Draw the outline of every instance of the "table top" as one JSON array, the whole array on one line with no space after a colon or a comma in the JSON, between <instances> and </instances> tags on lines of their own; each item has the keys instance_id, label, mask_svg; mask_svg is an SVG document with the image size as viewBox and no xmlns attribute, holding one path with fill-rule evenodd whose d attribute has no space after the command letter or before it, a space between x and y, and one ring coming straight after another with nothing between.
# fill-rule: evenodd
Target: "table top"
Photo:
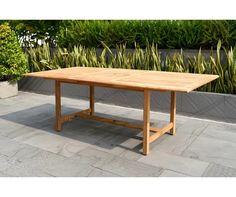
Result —
<instances>
[{"instance_id":1,"label":"table top","mask_svg":"<svg viewBox=\"0 0 236 197\"><path fill-rule=\"evenodd\" d=\"M189 92L218 78L218 75L198 74L172 72L139 70L127 69L104 68L84 67L72 67L68 68L46 71L36 72L25 74L25 76L45 78L46 79L57 80L62 82L83 84L86 85L91 85L105 87L110 87L135 90L153 90L170 91L185 92Z\"/></svg>"}]
</instances>

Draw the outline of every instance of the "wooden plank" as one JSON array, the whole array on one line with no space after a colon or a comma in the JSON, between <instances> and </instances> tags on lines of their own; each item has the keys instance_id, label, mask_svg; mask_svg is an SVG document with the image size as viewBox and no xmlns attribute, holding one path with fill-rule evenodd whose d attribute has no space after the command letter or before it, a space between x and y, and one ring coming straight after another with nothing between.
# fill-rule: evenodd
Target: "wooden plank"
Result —
<instances>
[{"instance_id":1,"label":"wooden plank","mask_svg":"<svg viewBox=\"0 0 236 197\"><path fill-rule=\"evenodd\" d=\"M142 129L142 125L130 123L125 121L118 120L102 117L94 115L89 115L84 113L80 113L79 112L78 117L92 120L108 123L112 124L126 127L136 129ZM157 129L156 127L155 129Z\"/></svg>"},{"instance_id":2,"label":"wooden plank","mask_svg":"<svg viewBox=\"0 0 236 197\"><path fill-rule=\"evenodd\" d=\"M79 112L76 112L71 114L65 115L61 117L61 123L63 123L67 121L70 121L76 118L80 118L89 119L91 120L103 122L112 124L126 127L134 129L143 129L143 124L136 124L125 121L113 119L102 117L94 115L90 115L90 109L86 109ZM155 133L160 131L163 129L161 128L150 127L150 131Z\"/></svg>"},{"instance_id":3,"label":"wooden plank","mask_svg":"<svg viewBox=\"0 0 236 197\"><path fill-rule=\"evenodd\" d=\"M44 71L26 74L25 76L39 77L47 79L58 80L65 82L82 84L92 86L99 86L106 87L127 89L134 90L142 90L140 91L149 90L174 91L189 92L197 88L218 78L218 75L199 74L185 73L172 72L150 71L139 70L123 69L102 68L82 67L71 67L73 68L68 68L48 71Z\"/></svg>"},{"instance_id":4,"label":"wooden plank","mask_svg":"<svg viewBox=\"0 0 236 197\"><path fill-rule=\"evenodd\" d=\"M143 154L145 155L149 154L150 135L150 91L146 90L144 90L144 98L143 115Z\"/></svg>"},{"instance_id":5,"label":"wooden plank","mask_svg":"<svg viewBox=\"0 0 236 197\"><path fill-rule=\"evenodd\" d=\"M58 131L62 130L61 129L61 86L60 81L55 81L55 112L56 116L55 129Z\"/></svg>"},{"instance_id":6,"label":"wooden plank","mask_svg":"<svg viewBox=\"0 0 236 197\"><path fill-rule=\"evenodd\" d=\"M173 127L170 131L170 134L174 135L176 131L176 92L171 92L171 99L170 114L170 122L173 123Z\"/></svg>"},{"instance_id":7,"label":"wooden plank","mask_svg":"<svg viewBox=\"0 0 236 197\"><path fill-rule=\"evenodd\" d=\"M87 114L91 112L90 109L86 109L84 110L70 114L66 115L63 115L61 118L61 123L63 123L67 121L70 121L76 118L80 117L80 114L85 114L83 113Z\"/></svg>"},{"instance_id":8,"label":"wooden plank","mask_svg":"<svg viewBox=\"0 0 236 197\"><path fill-rule=\"evenodd\" d=\"M150 143L154 141L158 138L164 134L168 131L170 131L173 127L173 123L170 123L164 127L160 130L158 130L160 131L150 136L150 141L149 139Z\"/></svg>"},{"instance_id":9,"label":"wooden plank","mask_svg":"<svg viewBox=\"0 0 236 197\"><path fill-rule=\"evenodd\" d=\"M89 95L90 99L90 115L94 115L94 107L95 109L94 102L94 86L90 86L89 90L90 88L90 97Z\"/></svg>"}]
</instances>

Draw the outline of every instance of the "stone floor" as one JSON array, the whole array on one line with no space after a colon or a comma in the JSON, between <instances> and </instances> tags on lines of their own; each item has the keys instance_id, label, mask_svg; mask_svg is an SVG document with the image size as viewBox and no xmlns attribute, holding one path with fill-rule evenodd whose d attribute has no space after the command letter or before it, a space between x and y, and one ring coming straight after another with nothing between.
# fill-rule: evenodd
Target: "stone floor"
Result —
<instances>
[{"instance_id":1,"label":"stone floor","mask_svg":"<svg viewBox=\"0 0 236 197\"><path fill-rule=\"evenodd\" d=\"M65 123L62 132L54 132L54 97L32 93L20 92L18 96L0 100L0 176L8 177L9 176L78 176L102 177L131 176L152 177L156 176L165 177L180 177L191 176L198 177L202 176L219 177L225 176L227 177L236 176L236 123L232 124L177 115L177 132L175 136L168 135L164 135L152 144L150 153L147 157L142 155L142 144L140 131L93 121L78 119ZM96 112L105 116L110 116L134 122L138 122L142 120L142 111L140 110L96 103ZM62 100L63 105L62 109L64 113L72 112L87 108L88 102L83 100L79 100L64 98ZM168 122L169 114L152 112L151 115L151 121L160 126Z\"/></svg>"}]
</instances>

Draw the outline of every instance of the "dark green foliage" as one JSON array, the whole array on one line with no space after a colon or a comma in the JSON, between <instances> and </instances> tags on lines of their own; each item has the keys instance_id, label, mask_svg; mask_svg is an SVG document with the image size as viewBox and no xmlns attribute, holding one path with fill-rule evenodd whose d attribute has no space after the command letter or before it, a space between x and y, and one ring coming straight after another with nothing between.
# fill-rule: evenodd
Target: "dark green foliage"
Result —
<instances>
[{"instance_id":1,"label":"dark green foliage","mask_svg":"<svg viewBox=\"0 0 236 197\"><path fill-rule=\"evenodd\" d=\"M158 48L172 49L176 48L189 49L200 49L198 48L208 49L215 48L220 39L223 47L228 48L235 45L236 41L236 20L66 20L62 21L58 20L11 20L13 21L8 21L20 40L21 46L26 47L37 47L39 39L53 47L58 44L61 47L68 47L72 48L77 45L82 45L86 47L102 47L102 42L112 48L116 48L116 45L125 44L127 48L135 48L135 43L142 48L144 48L150 43L154 43L158 45ZM5 21L0 21L1 24Z\"/></svg>"},{"instance_id":2,"label":"dark green foliage","mask_svg":"<svg viewBox=\"0 0 236 197\"><path fill-rule=\"evenodd\" d=\"M109 25L107 21L62 21L58 35L58 42L59 44L64 46L71 47L75 45L74 43L75 43L89 47L93 46L98 47L101 43L101 41L104 41L106 36L108 25Z\"/></svg>"},{"instance_id":3,"label":"dark green foliage","mask_svg":"<svg viewBox=\"0 0 236 197\"><path fill-rule=\"evenodd\" d=\"M126 44L126 48L134 48L134 42L142 48L145 48L150 43L154 43L158 45L158 48L172 49L176 48L189 49L199 49L200 47L204 49L210 49L216 46L219 40L221 40L222 44L225 48L230 48L230 46L234 46L236 42L236 21L231 20L121 20L103 21L99 20L91 21L68 20L70 21L63 21L60 26L57 36L57 42L60 47L72 47L76 45L82 45L86 47L102 47L102 42L112 48L116 48L116 44Z\"/></svg>"},{"instance_id":4,"label":"dark green foliage","mask_svg":"<svg viewBox=\"0 0 236 197\"><path fill-rule=\"evenodd\" d=\"M14 31L7 25L9 24L4 24L0 25L0 81L11 80L18 80L27 70L26 58L19 44L16 36Z\"/></svg>"},{"instance_id":5,"label":"dark green foliage","mask_svg":"<svg viewBox=\"0 0 236 197\"><path fill-rule=\"evenodd\" d=\"M222 45L226 47L233 46L235 45L235 40L232 40L231 44L230 41L230 34L235 34L236 32L236 30L235 29L230 29L230 23L229 21L221 20L222 21L216 20L212 20L208 21L204 21L203 26L203 31L201 43L200 43L203 48L206 48L209 42L210 44L211 42L211 46L217 46L218 41L221 40ZM232 25L236 24L236 20ZM229 31L231 30L231 32Z\"/></svg>"},{"instance_id":6,"label":"dark green foliage","mask_svg":"<svg viewBox=\"0 0 236 197\"><path fill-rule=\"evenodd\" d=\"M39 43L39 40L49 44L52 47L56 45L56 35L59 28L60 22L59 20L9 20L7 21L11 27L16 33L22 47L37 47ZM0 23L2 22L4 21L0 21Z\"/></svg>"}]
</instances>

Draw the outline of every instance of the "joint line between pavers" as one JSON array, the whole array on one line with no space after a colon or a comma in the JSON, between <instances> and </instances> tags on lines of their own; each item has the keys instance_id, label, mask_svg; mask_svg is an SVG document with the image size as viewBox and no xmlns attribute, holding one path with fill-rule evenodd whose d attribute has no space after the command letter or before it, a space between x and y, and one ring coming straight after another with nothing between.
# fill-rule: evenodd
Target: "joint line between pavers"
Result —
<instances>
[{"instance_id":1,"label":"joint line between pavers","mask_svg":"<svg viewBox=\"0 0 236 197\"><path fill-rule=\"evenodd\" d=\"M200 136L207 128L209 125L206 125L201 131L198 135L196 135L195 139L188 145L186 146L184 150L179 154L182 156L183 156L183 153L197 140ZM194 130L191 134L190 139L193 135Z\"/></svg>"}]
</instances>

